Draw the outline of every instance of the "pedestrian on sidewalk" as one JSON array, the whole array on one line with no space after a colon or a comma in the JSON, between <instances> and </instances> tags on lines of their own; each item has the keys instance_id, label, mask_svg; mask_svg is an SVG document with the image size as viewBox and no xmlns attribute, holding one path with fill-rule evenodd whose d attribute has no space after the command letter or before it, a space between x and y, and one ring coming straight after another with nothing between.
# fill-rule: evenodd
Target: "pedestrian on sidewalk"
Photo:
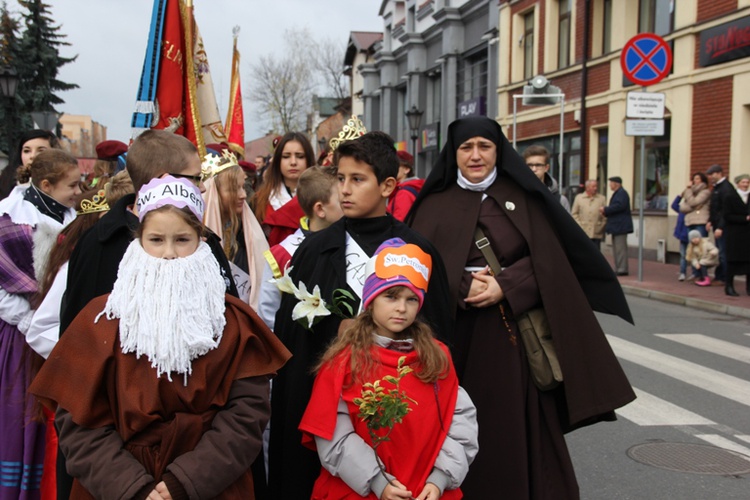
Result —
<instances>
[{"instance_id":1,"label":"pedestrian on sidewalk","mask_svg":"<svg viewBox=\"0 0 750 500\"><path fill-rule=\"evenodd\" d=\"M725 287L725 294L732 296L738 296L733 284L734 276L744 274L746 278L746 291L750 296L750 175L742 174L734 178L737 189L724 199L723 210L723 216L725 223L725 229L727 268Z\"/></svg>"},{"instance_id":2,"label":"pedestrian on sidewalk","mask_svg":"<svg viewBox=\"0 0 750 500\"><path fill-rule=\"evenodd\" d=\"M689 241L688 234L689 230L685 223L685 214L680 211L680 206L683 199L682 195L677 195L670 207L679 214L677 220L673 233L673 236L680 241L680 264L678 280L683 282L686 278L687 264L686 254ZM693 273L693 277L696 277L694 268Z\"/></svg>"},{"instance_id":3,"label":"pedestrian on sidewalk","mask_svg":"<svg viewBox=\"0 0 750 500\"><path fill-rule=\"evenodd\" d=\"M726 244L723 235L725 223L723 213L723 206L725 197L734 192L734 188L724 175L722 167L718 164L714 164L708 168L706 172L707 178L713 183L713 188L710 200L710 206L709 221L706 225L706 229L709 231L713 230L716 245L719 250L719 264L715 271L714 280L724 281L726 277Z\"/></svg>"},{"instance_id":4,"label":"pedestrian on sidewalk","mask_svg":"<svg viewBox=\"0 0 750 500\"><path fill-rule=\"evenodd\" d=\"M598 184L596 179L590 179L585 182L585 191L576 196L571 213L574 219L581 227L594 244L599 248L602 240L604 239L606 219L602 214L600 209L606 205L606 200L604 196L597 193Z\"/></svg>"},{"instance_id":5,"label":"pedestrian on sidewalk","mask_svg":"<svg viewBox=\"0 0 750 500\"><path fill-rule=\"evenodd\" d=\"M700 278L696 280L695 284L699 286L708 286L712 283L708 273L709 268L716 266L719 262L719 250L707 238L703 238L698 230L691 230L688 234L690 241L687 249L686 258L690 261L692 266L699 274Z\"/></svg>"},{"instance_id":6,"label":"pedestrian on sidewalk","mask_svg":"<svg viewBox=\"0 0 750 500\"><path fill-rule=\"evenodd\" d=\"M708 179L706 175L700 172L693 175L692 180L683 192L679 206L679 211L685 214L685 221L688 231L693 230L698 230L703 237L707 237L708 233L706 229L706 225L709 221L709 207L711 195L711 191L708 185Z\"/></svg>"},{"instance_id":7,"label":"pedestrian on sidewalk","mask_svg":"<svg viewBox=\"0 0 750 500\"><path fill-rule=\"evenodd\" d=\"M627 234L634 232L632 220L629 195L626 190L622 187L622 178L618 176L609 177L609 186L613 193L608 206L600 209L601 213L607 218L605 229L606 233L612 234L612 242L616 271L617 276L628 276L628 257Z\"/></svg>"}]
</instances>

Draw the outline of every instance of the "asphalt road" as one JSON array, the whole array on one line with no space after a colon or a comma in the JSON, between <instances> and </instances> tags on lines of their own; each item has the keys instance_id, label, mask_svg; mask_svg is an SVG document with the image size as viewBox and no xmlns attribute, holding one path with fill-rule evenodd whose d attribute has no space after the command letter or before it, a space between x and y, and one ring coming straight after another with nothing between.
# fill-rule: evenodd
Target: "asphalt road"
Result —
<instances>
[{"instance_id":1,"label":"asphalt road","mask_svg":"<svg viewBox=\"0 0 750 500\"><path fill-rule=\"evenodd\" d=\"M576 431L567 436L583 499L670 499L693 500L722 499L750 499L750 321L636 297L628 297L637 325L606 315L597 316L638 396L636 401L618 411L618 422L603 423Z\"/></svg>"}]
</instances>

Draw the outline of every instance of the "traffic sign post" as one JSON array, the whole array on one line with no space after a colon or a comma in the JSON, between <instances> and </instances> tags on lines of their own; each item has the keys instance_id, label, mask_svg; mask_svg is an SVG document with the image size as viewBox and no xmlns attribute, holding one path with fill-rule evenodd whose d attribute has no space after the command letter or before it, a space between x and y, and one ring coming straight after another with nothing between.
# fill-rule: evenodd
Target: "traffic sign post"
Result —
<instances>
[{"instance_id":1,"label":"traffic sign post","mask_svg":"<svg viewBox=\"0 0 750 500\"><path fill-rule=\"evenodd\" d=\"M630 92L627 97L626 117L631 118L640 118L640 120L626 120L626 135L641 137L640 167L639 186L640 184L639 222L638 281L643 281L644 214L645 196L645 172L646 168L645 147L645 136L658 136L664 133L663 119L665 98L664 94L643 92ZM664 39L652 33L642 33L633 37L625 44L620 57L621 67L626 78L634 84L646 87L658 83L669 74L672 64L672 50Z\"/></svg>"}]
</instances>

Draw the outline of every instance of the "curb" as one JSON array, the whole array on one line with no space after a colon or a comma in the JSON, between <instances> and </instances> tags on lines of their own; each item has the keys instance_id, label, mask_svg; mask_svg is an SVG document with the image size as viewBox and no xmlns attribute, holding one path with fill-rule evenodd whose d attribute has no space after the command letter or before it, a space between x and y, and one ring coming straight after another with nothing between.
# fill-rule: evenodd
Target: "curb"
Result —
<instances>
[{"instance_id":1,"label":"curb","mask_svg":"<svg viewBox=\"0 0 750 500\"><path fill-rule=\"evenodd\" d=\"M684 305L693 308L715 313L750 319L750 309L743 307L729 305L698 299L657 291L626 285L621 285L625 294L645 298L649 298L660 301L680 305Z\"/></svg>"}]
</instances>

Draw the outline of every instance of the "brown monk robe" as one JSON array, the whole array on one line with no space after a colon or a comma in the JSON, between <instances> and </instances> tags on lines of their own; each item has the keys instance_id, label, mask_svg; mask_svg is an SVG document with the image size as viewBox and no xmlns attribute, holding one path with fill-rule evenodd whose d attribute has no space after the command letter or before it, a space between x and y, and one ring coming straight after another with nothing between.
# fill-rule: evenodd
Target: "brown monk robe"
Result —
<instances>
[{"instance_id":1,"label":"brown monk robe","mask_svg":"<svg viewBox=\"0 0 750 500\"><path fill-rule=\"evenodd\" d=\"M615 418L613 410L631 401L635 396L593 313L592 307L631 319L623 294L610 267L579 227L509 145L496 122L484 117L460 119L450 125L446 145L407 221L436 246L445 263L456 320L456 343L452 348L460 381L477 407L479 427L479 451L461 488L467 499L497 498L558 500L579 498L577 482L563 434L573 428ZM552 391L540 391L533 383L514 317L536 307L545 308L565 381ZM488 263L474 243L475 226L481 227L503 269L494 279L503 293L500 303L479 307L465 303L473 277L467 269L484 268ZM476 137L487 139L497 148L496 156L482 152L484 163L490 166L485 177L459 186L457 152L464 142L480 143Z\"/></svg>"},{"instance_id":2,"label":"brown monk robe","mask_svg":"<svg viewBox=\"0 0 750 500\"><path fill-rule=\"evenodd\" d=\"M250 466L262 449L262 431L270 415L269 380L291 355L250 308L238 299L226 295L226 326L219 346L195 360L185 386L182 374L174 374L171 382L164 373L160 378L144 355L138 360L134 353L124 354L120 347L117 319L108 320L103 315L95 325L94 317L105 308L107 295L94 299L76 318L51 354L29 389L51 408L58 407L57 416L61 448L66 452L68 468L76 479L70 498L145 498L159 481L164 480L175 500L181 494L202 498L253 499L253 486ZM87 489L77 478L86 477Z\"/></svg>"}]
</instances>

